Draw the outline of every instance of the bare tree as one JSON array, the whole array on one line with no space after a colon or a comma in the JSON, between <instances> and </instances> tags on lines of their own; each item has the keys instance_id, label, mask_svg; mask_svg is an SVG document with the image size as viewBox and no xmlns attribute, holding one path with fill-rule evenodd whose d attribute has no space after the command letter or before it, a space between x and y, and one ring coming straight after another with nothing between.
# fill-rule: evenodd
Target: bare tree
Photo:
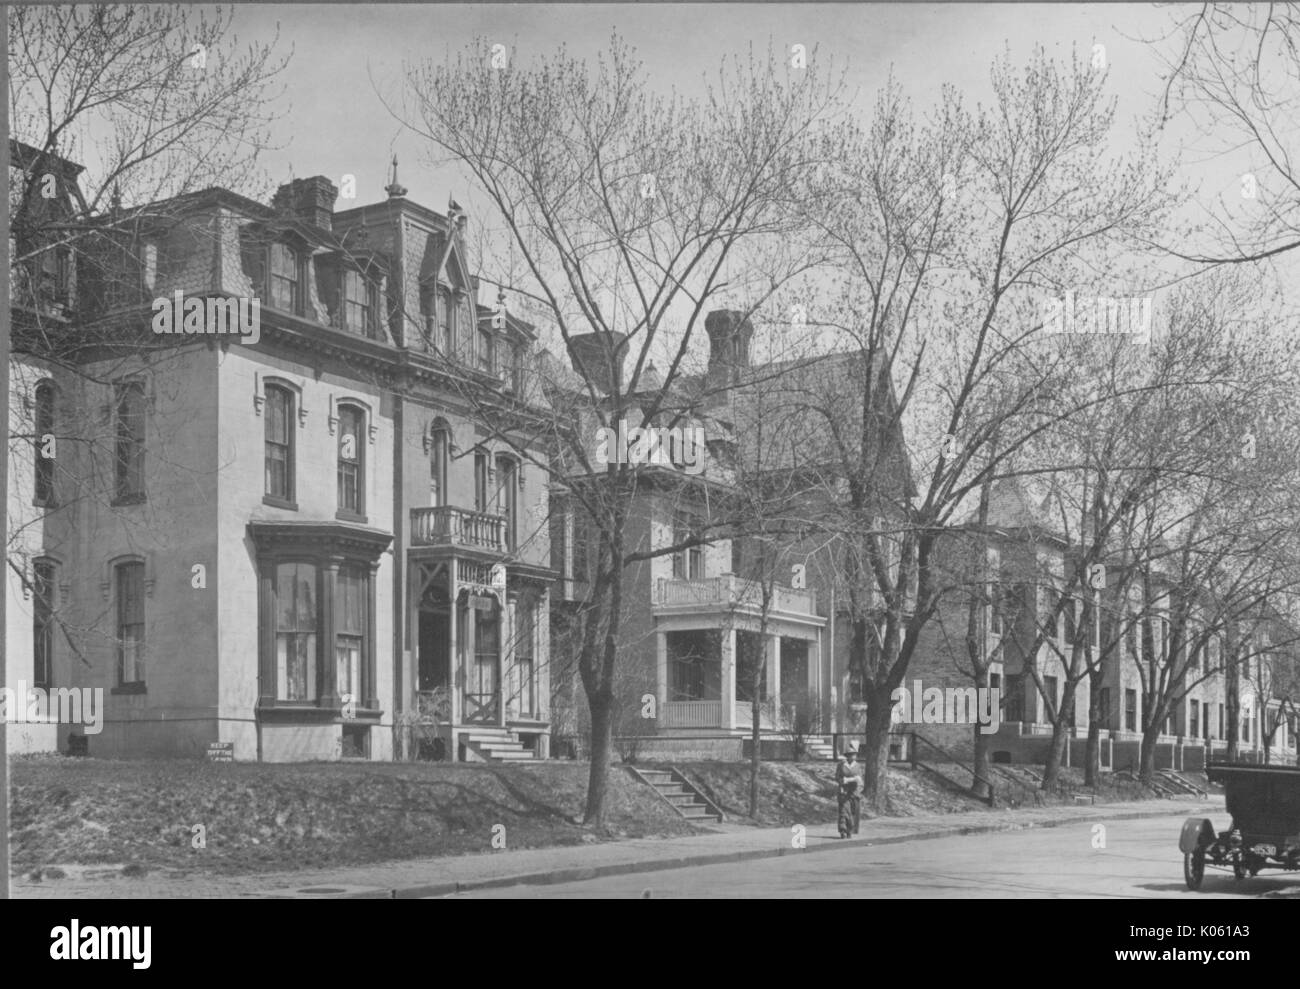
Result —
<instances>
[{"instance_id":1,"label":"bare tree","mask_svg":"<svg viewBox=\"0 0 1300 989\"><path fill-rule=\"evenodd\" d=\"M1214 156L1246 164L1229 192L1210 206L1203 236L1167 248L1175 256L1205 264L1248 263L1276 258L1300 247L1300 175L1295 158L1300 148L1300 93L1294 83L1300 71L1300 5L1291 2L1254 5L1208 3L1171 9L1171 30L1164 45L1165 84L1154 118L1161 127L1176 119L1217 142Z\"/></svg>"},{"instance_id":2,"label":"bare tree","mask_svg":"<svg viewBox=\"0 0 1300 989\"><path fill-rule=\"evenodd\" d=\"M543 298L562 350L578 371L581 391L600 429L685 417L671 405L706 314L731 294L749 313L821 255L802 232L834 137L828 126L838 112L836 92L815 56L793 67L773 53L729 61L701 100L651 93L629 48L617 38L594 66L561 53L526 65L513 53L481 41L445 64L429 62L408 67L397 117L428 144L430 161L457 161L501 221L518 276L510 279ZM582 620L577 662L592 721L591 771L584 820L599 824L604 811L625 569L648 556L628 546L628 503L642 468L627 464L593 465L592 435L566 427L554 435L564 454L556 463L592 525L596 559ZM728 270L746 271L746 283L729 285Z\"/></svg>"},{"instance_id":3,"label":"bare tree","mask_svg":"<svg viewBox=\"0 0 1300 989\"><path fill-rule=\"evenodd\" d=\"M179 353L147 333L149 279L172 262L167 235L185 222L192 202L187 193L218 183L247 182L273 119L275 80L286 61L275 53L277 40L245 47L232 32L233 13L211 15L178 7L138 7L129 5L14 7L8 10L12 155L9 178L13 359L9 373L17 385L10 397L10 445L14 463L32 463L32 474L17 479L36 486L38 510L9 518L6 547L9 566L30 594L33 592L30 552L58 548L47 544L69 529L84 502L111 511L117 491L119 437L111 417L103 414L103 391L125 372L145 365L162 372ZM185 459L155 424L145 471L173 468ZM73 628L54 615L74 655L83 656L79 642L96 628ZM40 379L55 378L53 409L33 400ZM32 547L28 534L42 527L47 545ZM170 388L164 373L156 375L157 399ZM144 250L146 230L155 253Z\"/></svg>"},{"instance_id":4,"label":"bare tree","mask_svg":"<svg viewBox=\"0 0 1300 989\"><path fill-rule=\"evenodd\" d=\"M1103 78L1078 62L1061 67L1039 52L1022 72L1003 60L993 67L994 106L971 114L950 91L927 129L914 126L896 88L884 92L859 162L860 192L844 204L828 233L844 250L846 289L834 302L841 318L828 320L880 373L866 375L850 421L836 427L841 474L845 481L840 532L856 548L845 556L843 583L854 621L851 660L867 671L867 800L875 809L882 808L891 696L905 675L923 629L942 597L935 549L943 532L970 511L970 501L989 479L1034 470L1013 461L1021 447L1077 410L1043 402L1070 368L1030 346L1046 321L1046 301L1078 286L1122 286L1120 268L1127 244L1157 227L1169 203L1159 171L1143 152L1116 163L1105 159L1113 108L1103 96ZM899 425L907 425L915 477L915 496L882 457L882 438ZM892 571L876 520L884 515L898 534L896 573Z\"/></svg>"}]
</instances>

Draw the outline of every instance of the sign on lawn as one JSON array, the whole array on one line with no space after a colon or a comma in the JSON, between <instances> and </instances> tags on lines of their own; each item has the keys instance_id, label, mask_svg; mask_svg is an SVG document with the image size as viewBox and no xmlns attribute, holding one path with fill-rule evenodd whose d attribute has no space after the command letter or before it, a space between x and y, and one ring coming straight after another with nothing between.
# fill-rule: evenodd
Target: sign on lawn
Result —
<instances>
[{"instance_id":1,"label":"sign on lawn","mask_svg":"<svg viewBox=\"0 0 1300 989\"><path fill-rule=\"evenodd\" d=\"M233 756L234 742L213 742L208 745L206 754L208 761L215 762L233 762Z\"/></svg>"}]
</instances>

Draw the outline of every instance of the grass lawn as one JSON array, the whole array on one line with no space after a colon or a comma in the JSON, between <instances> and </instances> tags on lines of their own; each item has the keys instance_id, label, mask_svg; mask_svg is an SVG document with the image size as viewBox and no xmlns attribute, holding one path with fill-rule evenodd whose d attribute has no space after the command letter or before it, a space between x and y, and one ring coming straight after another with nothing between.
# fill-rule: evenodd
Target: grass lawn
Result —
<instances>
[{"instance_id":1,"label":"grass lawn","mask_svg":"<svg viewBox=\"0 0 1300 989\"><path fill-rule=\"evenodd\" d=\"M11 759L13 872L18 875L61 863L125 865L131 870L179 869L215 873L243 873L338 866L422 857L491 852L494 825L503 825L507 849L553 846L630 837L676 836L695 831L644 785L611 766L606 828L601 832L580 826L589 767L585 763L551 762L509 767L455 764L324 763L298 764L213 763L175 760L119 761L43 756ZM196 825L203 825L206 848L192 848Z\"/></svg>"},{"instance_id":2,"label":"grass lawn","mask_svg":"<svg viewBox=\"0 0 1300 989\"><path fill-rule=\"evenodd\" d=\"M345 763L269 764L166 760L116 761L41 755L11 759L13 874L57 876L58 865L112 865L138 875L158 870L226 874L324 868L427 857L492 852L494 827L503 826L506 849L534 848L638 837L673 837L697 832L661 799L615 764L610 769L606 827L600 831L580 826L588 775L587 763L559 761L520 765ZM677 765L728 815L729 824L772 826L834 822L836 809L834 763L762 763L760 777L760 812L748 818L749 763L696 762ZM891 817L987 809L986 805L942 785L927 774L891 768L887 799ZM1106 792L1101 799L1142 799L1153 794L1143 786L1126 784L1132 792ZM195 849L196 826L201 824L206 847ZM1062 774L1072 784L1077 771Z\"/></svg>"}]
</instances>

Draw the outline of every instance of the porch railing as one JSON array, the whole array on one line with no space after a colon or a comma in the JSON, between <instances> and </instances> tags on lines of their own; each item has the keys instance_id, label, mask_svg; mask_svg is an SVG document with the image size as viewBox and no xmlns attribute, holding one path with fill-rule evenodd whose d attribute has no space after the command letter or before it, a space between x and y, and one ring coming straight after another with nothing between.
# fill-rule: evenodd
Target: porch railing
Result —
<instances>
[{"instance_id":1,"label":"porch railing","mask_svg":"<svg viewBox=\"0 0 1300 989\"><path fill-rule=\"evenodd\" d=\"M661 578L656 582L655 603L664 606L695 606L722 607L741 606L761 610L763 599L762 587L759 583L728 574L710 578L686 579ZM797 589L775 584L769 610L776 612L812 615L816 613L815 591L808 589Z\"/></svg>"},{"instance_id":2,"label":"porch railing","mask_svg":"<svg viewBox=\"0 0 1300 989\"><path fill-rule=\"evenodd\" d=\"M669 701L662 706L659 722L662 727L673 728L722 727L723 706L721 701Z\"/></svg>"},{"instance_id":3,"label":"porch railing","mask_svg":"<svg viewBox=\"0 0 1300 989\"><path fill-rule=\"evenodd\" d=\"M505 552L504 534L505 518L501 515L479 512L451 506L411 509L411 545L416 546L461 546L479 548L500 552Z\"/></svg>"}]
</instances>

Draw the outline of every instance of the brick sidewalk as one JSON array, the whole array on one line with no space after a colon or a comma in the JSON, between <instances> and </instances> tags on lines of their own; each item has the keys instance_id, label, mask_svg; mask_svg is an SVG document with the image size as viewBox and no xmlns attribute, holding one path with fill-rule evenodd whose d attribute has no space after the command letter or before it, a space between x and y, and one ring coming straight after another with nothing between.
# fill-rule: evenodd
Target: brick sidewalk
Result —
<instances>
[{"instance_id":1,"label":"brick sidewalk","mask_svg":"<svg viewBox=\"0 0 1300 989\"><path fill-rule=\"evenodd\" d=\"M164 873L131 879L105 867L64 867L69 878L39 882L17 877L11 882L14 898L74 898L78 899L287 897L313 898L437 896L465 889L529 883L566 882L595 877L830 850L854 843L888 843L958 835L1156 816L1222 816L1223 801L1188 797L1114 804L986 811L863 820L859 837L847 841L837 838L834 823L808 825L803 849L796 848L792 828L750 828L727 824L710 832L681 838L629 840L374 864L341 869L231 876L169 876ZM1171 842L1177 842L1177 827L1171 829Z\"/></svg>"}]
</instances>

